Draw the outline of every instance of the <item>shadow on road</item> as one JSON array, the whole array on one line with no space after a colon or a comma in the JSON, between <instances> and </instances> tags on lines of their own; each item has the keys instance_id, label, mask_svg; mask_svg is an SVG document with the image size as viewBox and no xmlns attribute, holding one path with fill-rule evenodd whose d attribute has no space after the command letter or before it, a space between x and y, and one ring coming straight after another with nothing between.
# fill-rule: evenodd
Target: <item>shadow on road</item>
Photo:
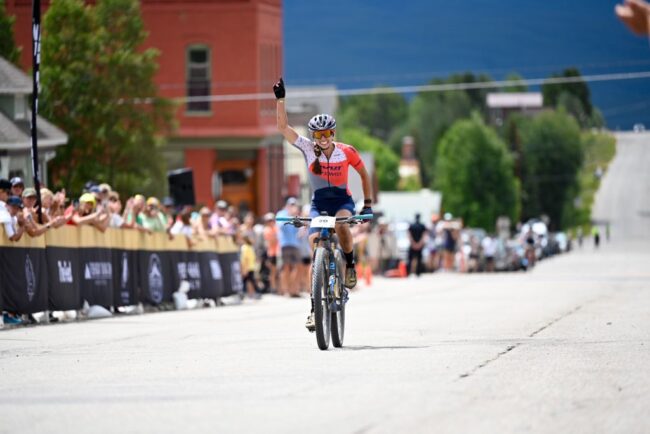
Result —
<instances>
[{"instance_id":1,"label":"shadow on road","mask_svg":"<svg viewBox=\"0 0 650 434\"><path fill-rule=\"evenodd\" d=\"M413 349L417 349L430 348L427 346L376 346L363 345L359 346L345 346L340 349L345 350L358 351L363 350L394 350Z\"/></svg>"}]
</instances>

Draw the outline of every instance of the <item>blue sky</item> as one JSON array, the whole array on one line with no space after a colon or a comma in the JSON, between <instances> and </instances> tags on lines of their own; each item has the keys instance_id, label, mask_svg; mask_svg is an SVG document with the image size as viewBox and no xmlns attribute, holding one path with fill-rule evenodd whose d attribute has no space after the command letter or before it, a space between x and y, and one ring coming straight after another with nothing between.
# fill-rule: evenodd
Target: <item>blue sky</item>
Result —
<instances>
[{"instance_id":1,"label":"blue sky","mask_svg":"<svg viewBox=\"0 0 650 434\"><path fill-rule=\"evenodd\" d=\"M506 0L495 1L475 0L441 2L436 0L388 0L372 1L332 0L322 3L299 0L284 0L285 76L290 84L299 85L335 83L342 88L373 86L379 84L402 85L423 84L433 77L443 77L454 72L470 71L487 73L498 80L514 70L527 78L543 78L566 67L577 66L584 75L635 71L650 71L650 40L632 35L617 19L613 12L616 2L599 0L544 1ZM603 111L611 128L629 129L636 121L650 126L650 79L590 84L594 103Z\"/></svg>"}]
</instances>

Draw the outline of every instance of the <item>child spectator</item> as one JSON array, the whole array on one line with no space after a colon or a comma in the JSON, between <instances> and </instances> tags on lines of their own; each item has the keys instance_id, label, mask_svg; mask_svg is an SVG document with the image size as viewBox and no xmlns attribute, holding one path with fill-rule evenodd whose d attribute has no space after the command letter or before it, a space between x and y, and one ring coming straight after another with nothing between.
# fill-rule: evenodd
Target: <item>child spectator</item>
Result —
<instances>
[{"instance_id":1,"label":"child spectator","mask_svg":"<svg viewBox=\"0 0 650 434\"><path fill-rule=\"evenodd\" d=\"M24 182L23 182L22 178L18 177L15 177L11 179L11 194L18 197L22 197L22 193L25 188Z\"/></svg>"},{"instance_id":2,"label":"child spectator","mask_svg":"<svg viewBox=\"0 0 650 434\"><path fill-rule=\"evenodd\" d=\"M255 278L256 262L257 264L256 256L254 251L252 239L247 235L243 235L243 242L240 251L240 260L244 286L242 297L244 293L248 293L249 297L260 298L260 291Z\"/></svg>"}]
</instances>

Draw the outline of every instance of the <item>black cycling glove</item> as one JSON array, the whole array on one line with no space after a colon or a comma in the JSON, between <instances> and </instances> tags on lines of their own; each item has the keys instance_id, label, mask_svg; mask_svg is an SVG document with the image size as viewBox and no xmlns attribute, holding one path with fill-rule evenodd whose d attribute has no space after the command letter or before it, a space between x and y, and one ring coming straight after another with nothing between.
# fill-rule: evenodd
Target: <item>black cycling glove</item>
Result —
<instances>
[{"instance_id":1,"label":"black cycling glove","mask_svg":"<svg viewBox=\"0 0 650 434\"><path fill-rule=\"evenodd\" d=\"M360 215L372 215L373 213L372 208L368 205L364 205L363 209L361 210ZM365 219L362 221L366 222L370 221L370 219Z\"/></svg>"},{"instance_id":2,"label":"black cycling glove","mask_svg":"<svg viewBox=\"0 0 650 434\"><path fill-rule=\"evenodd\" d=\"M273 87L273 91L275 95L276 99L280 99L285 98L286 92L283 79L281 76L279 80Z\"/></svg>"}]
</instances>

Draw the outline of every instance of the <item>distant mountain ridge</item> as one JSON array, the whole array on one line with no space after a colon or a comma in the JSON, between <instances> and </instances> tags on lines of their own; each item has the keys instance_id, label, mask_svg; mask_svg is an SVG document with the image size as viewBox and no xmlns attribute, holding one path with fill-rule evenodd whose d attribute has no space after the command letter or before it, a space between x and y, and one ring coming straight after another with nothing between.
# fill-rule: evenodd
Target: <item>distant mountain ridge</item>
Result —
<instances>
[{"instance_id":1,"label":"distant mountain ridge","mask_svg":"<svg viewBox=\"0 0 650 434\"><path fill-rule=\"evenodd\" d=\"M289 83L296 85L335 84L341 88L368 87L386 83L393 86L423 84L435 77L445 77L455 72L487 73L495 79L503 79L510 72L517 72L525 78L544 78L567 67L576 66L583 75L638 71L650 71L650 41L633 35L615 17L613 11L616 2L600 0L548 0L543 2L468 0L462 3L419 0L403 1L391 0L369 1L331 0L325 3L284 0L285 74ZM602 110L610 129L628 129L640 121L650 128L650 79L590 83L592 102Z\"/></svg>"}]
</instances>

